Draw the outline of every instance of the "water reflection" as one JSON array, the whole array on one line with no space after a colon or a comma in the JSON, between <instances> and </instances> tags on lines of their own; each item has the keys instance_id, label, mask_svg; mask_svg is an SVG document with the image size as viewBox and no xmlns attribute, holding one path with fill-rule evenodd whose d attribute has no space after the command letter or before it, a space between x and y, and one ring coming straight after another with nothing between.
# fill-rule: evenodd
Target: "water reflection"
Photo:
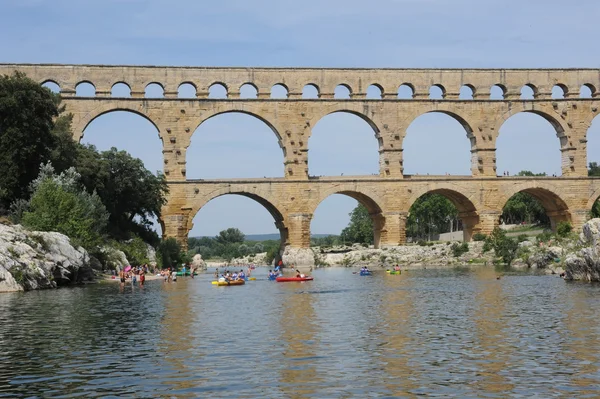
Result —
<instances>
[{"instance_id":1,"label":"water reflection","mask_svg":"<svg viewBox=\"0 0 600 399\"><path fill-rule=\"evenodd\" d=\"M496 272L489 268L477 269L474 274L477 281L478 288L475 297L476 305L474 317L478 346L476 363L478 367L475 389L480 392L493 393L497 397L501 397L515 388L514 384L506 377L507 365L511 357L513 348L507 343L504 317L505 309L505 299L503 291L503 284L505 280L498 280Z\"/></svg>"},{"instance_id":2,"label":"water reflection","mask_svg":"<svg viewBox=\"0 0 600 399\"><path fill-rule=\"evenodd\" d=\"M238 287L212 287L209 274L168 284L152 280L145 288L107 284L83 288L0 295L0 397L15 398L44 397L204 397L232 398L447 397L562 397L567 398L600 397L600 285L568 284L556 277L515 275L496 280L493 270L433 270L411 271L398 276L359 277L344 269L315 271L315 281L309 284L281 284L260 280Z\"/></svg>"},{"instance_id":3,"label":"water reflection","mask_svg":"<svg viewBox=\"0 0 600 399\"><path fill-rule=\"evenodd\" d=\"M318 326L315 322L315 310L313 306L314 296L306 293L304 289L309 289L311 283L288 283L279 285L284 293L280 314L281 334L280 339L283 346L282 352L283 360L283 365L280 371L279 387L286 397L294 399L299 398L310 398L314 397L316 387L321 380L316 368L319 343L316 337L318 330Z\"/></svg>"},{"instance_id":4,"label":"water reflection","mask_svg":"<svg viewBox=\"0 0 600 399\"><path fill-rule=\"evenodd\" d=\"M598 293L595 289L574 283L568 288L570 307L563 309L566 314L564 321L566 329L566 342L564 346L564 351L569 353L569 357L560 365L566 368L562 371L572 375L570 385L560 387L567 394L577 390L579 397L599 397L600 386L598 384L600 361L598 351L591 348L600 348L600 341L599 336L597 299Z\"/></svg>"}]
</instances>

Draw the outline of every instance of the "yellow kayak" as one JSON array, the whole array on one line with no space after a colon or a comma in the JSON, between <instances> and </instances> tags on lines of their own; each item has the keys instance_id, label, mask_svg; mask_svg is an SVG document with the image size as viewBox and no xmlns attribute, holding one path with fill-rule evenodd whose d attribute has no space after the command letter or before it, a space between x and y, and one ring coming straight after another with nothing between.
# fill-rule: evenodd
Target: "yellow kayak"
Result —
<instances>
[{"instance_id":1,"label":"yellow kayak","mask_svg":"<svg viewBox=\"0 0 600 399\"><path fill-rule=\"evenodd\" d=\"M213 286L214 285L221 286L227 286L244 285L246 281L242 280L235 280L237 281L232 281L228 282L224 281L212 281Z\"/></svg>"},{"instance_id":2,"label":"yellow kayak","mask_svg":"<svg viewBox=\"0 0 600 399\"><path fill-rule=\"evenodd\" d=\"M400 275L401 273L401 271L387 270L386 269L386 273L392 275Z\"/></svg>"}]
</instances>

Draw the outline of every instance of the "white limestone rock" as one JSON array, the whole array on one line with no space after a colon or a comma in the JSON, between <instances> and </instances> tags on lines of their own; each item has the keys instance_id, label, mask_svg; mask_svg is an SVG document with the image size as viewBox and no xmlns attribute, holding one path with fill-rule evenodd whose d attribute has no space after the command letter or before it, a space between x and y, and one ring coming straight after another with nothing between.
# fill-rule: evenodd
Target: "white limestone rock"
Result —
<instances>
[{"instance_id":1,"label":"white limestone rock","mask_svg":"<svg viewBox=\"0 0 600 399\"><path fill-rule=\"evenodd\" d=\"M29 231L19 225L9 226L0 224L0 291L15 291L45 288L51 288L68 283L81 281L90 276L90 257L84 248L74 248L67 236L54 232L35 232Z\"/></svg>"},{"instance_id":2,"label":"white limestone rock","mask_svg":"<svg viewBox=\"0 0 600 399\"><path fill-rule=\"evenodd\" d=\"M312 270L315 265L315 256L312 249L306 248L292 248L288 246L285 249L282 255L282 259L283 263L286 267L292 267L302 270Z\"/></svg>"},{"instance_id":3,"label":"white limestone rock","mask_svg":"<svg viewBox=\"0 0 600 399\"><path fill-rule=\"evenodd\" d=\"M206 262L203 260L201 255L199 254L195 254L192 260L191 268L195 270L206 270L207 268Z\"/></svg>"}]
</instances>

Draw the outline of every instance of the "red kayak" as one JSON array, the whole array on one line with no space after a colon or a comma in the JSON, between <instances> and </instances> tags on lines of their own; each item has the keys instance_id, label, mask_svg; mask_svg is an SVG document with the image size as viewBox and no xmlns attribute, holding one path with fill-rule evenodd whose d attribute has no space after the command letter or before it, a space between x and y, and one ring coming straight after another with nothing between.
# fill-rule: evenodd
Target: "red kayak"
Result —
<instances>
[{"instance_id":1,"label":"red kayak","mask_svg":"<svg viewBox=\"0 0 600 399\"><path fill-rule=\"evenodd\" d=\"M276 280L278 282L295 282L310 281L314 280L312 276L308 276L306 277L277 277Z\"/></svg>"}]
</instances>

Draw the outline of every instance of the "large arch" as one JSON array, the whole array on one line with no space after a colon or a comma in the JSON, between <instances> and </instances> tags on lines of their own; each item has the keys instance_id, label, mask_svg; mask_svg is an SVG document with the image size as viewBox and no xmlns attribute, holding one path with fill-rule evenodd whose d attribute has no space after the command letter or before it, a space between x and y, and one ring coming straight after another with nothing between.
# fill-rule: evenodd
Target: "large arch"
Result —
<instances>
[{"instance_id":1,"label":"large arch","mask_svg":"<svg viewBox=\"0 0 600 399\"><path fill-rule=\"evenodd\" d=\"M375 248L379 248L381 240L381 236L385 226L385 220L381 204L384 202L374 193L366 194L356 189L356 187L341 187L337 186L320 192L320 196L309 204L312 216L311 225L311 234L313 230L312 222L315 220L315 216L320 217L319 208L325 207L327 216L331 218L345 213L349 222L349 213L354 210L357 204L363 205L367 210L373 222L373 243ZM346 227L346 225L336 227L339 231L329 231L326 233L337 235L341 233L342 229ZM355 200L355 202L344 200L343 196Z\"/></svg>"},{"instance_id":2,"label":"large arch","mask_svg":"<svg viewBox=\"0 0 600 399\"><path fill-rule=\"evenodd\" d=\"M116 109L100 113L91 119L82 132L81 143L95 146L98 151L107 151L114 147L121 151L125 151L133 157L141 160L147 170L155 174L163 172L164 163L163 158L163 144L157 127L150 118L143 114L129 110ZM164 227L158 220L154 220L154 229L160 237L164 231Z\"/></svg>"},{"instance_id":3,"label":"large arch","mask_svg":"<svg viewBox=\"0 0 600 399\"><path fill-rule=\"evenodd\" d=\"M475 146L475 138L470 124L461 116L453 112L442 110L436 110L424 113L414 118L408 126L403 142L403 157L404 173L409 175L413 174L450 175L471 175L471 152ZM448 161L441 164L437 161L442 159ZM462 136L467 139L456 139Z\"/></svg>"},{"instance_id":4,"label":"large arch","mask_svg":"<svg viewBox=\"0 0 600 399\"><path fill-rule=\"evenodd\" d=\"M419 198L426 194L438 194L443 196L449 200L456 208L458 212L457 218L461 221L463 229L463 241L470 241L473 234L480 230L480 224L479 209L482 208L475 194L469 197L465 196L462 192L468 192L457 185L446 183L441 184L427 185L413 192L410 197L406 205L409 215L412 207Z\"/></svg>"},{"instance_id":5,"label":"large arch","mask_svg":"<svg viewBox=\"0 0 600 399\"><path fill-rule=\"evenodd\" d=\"M284 177L284 160L285 154L278 129L258 114L246 111L227 110L206 115L192 135L186 153L186 174L188 178L239 178ZM273 133L277 140L273 140Z\"/></svg>"},{"instance_id":6,"label":"large arch","mask_svg":"<svg viewBox=\"0 0 600 399\"><path fill-rule=\"evenodd\" d=\"M522 192L528 194L541 203L549 219L552 230L555 230L559 222L563 221L572 222L569 204L561 196L556 188L550 184L539 183L539 182L528 181L521 184L511 185L509 189L503 191L499 197L499 209L503 209L507 202L516 194Z\"/></svg>"},{"instance_id":7,"label":"large arch","mask_svg":"<svg viewBox=\"0 0 600 399\"><path fill-rule=\"evenodd\" d=\"M379 150L382 144L379 134L379 129L372 119L362 113L350 109L345 108L330 110L319 116L317 122L313 125L308 142L309 154L309 175L323 175L327 176L340 175L379 175ZM339 153L344 153L340 158ZM374 136L374 140L369 138Z\"/></svg>"},{"instance_id":8,"label":"large arch","mask_svg":"<svg viewBox=\"0 0 600 399\"><path fill-rule=\"evenodd\" d=\"M100 112L88 121L81 133L80 142L84 144L93 144L100 150L107 150L113 147L127 151L133 156L142 160L147 169L154 172L163 170L163 145L159 130L155 123L147 116L142 113L127 109L113 109L104 112ZM156 134L157 140L149 140L152 134Z\"/></svg>"},{"instance_id":9,"label":"large arch","mask_svg":"<svg viewBox=\"0 0 600 399\"><path fill-rule=\"evenodd\" d=\"M536 173L545 173L550 176L554 175L558 176L562 174L565 163L569 164L567 151L560 152L568 146L568 141L563 127L560 122L545 112L528 110L506 113L498 130L498 135L496 142L497 173L503 176L506 171L509 175L515 175L522 171L530 171ZM558 140L552 138L554 135Z\"/></svg>"},{"instance_id":10,"label":"large arch","mask_svg":"<svg viewBox=\"0 0 600 399\"><path fill-rule=\"evenodd\" d=\"M600 117L595 116L592 121L588 130L586 134L586 141L587 154L586 154L588 165L589 167L589 163L594 162L600 165Z\"/></svg>"},{"instance_id":11,"label":"large arch","mask_svg":"<svg viewBox=\"0 0 600 399\"><path fill-rule=\"evenodd\" d=\"M274 223L275 231L279 232L279 251L275 260L279 260L284 248L289 242L289 232L285 218L277 205L263 196L254 192L237 190L225 188L212 193L193 204L188 221L188 237L201 236L215 236L220 231L232 227L239 228L244 234L270 234L273 226L269 227L264 218L266 214L270 215ZM195 223L196 219L204 217L206 223L212 226L202 229L200 223Z\"/></svg>"}]
</instances>

